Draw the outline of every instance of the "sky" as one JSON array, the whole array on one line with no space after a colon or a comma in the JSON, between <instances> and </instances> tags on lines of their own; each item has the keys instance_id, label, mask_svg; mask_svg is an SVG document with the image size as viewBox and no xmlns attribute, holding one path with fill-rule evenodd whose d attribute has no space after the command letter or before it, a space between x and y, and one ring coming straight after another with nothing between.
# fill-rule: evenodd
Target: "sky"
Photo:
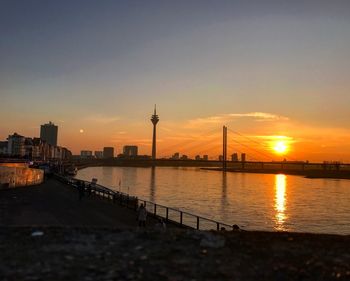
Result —
<instances>
[{"instance_id":1,"label":"sky","mask_svg":"<svg viewBox=\"0 0 350 281\"><path fill-rule=\"evenodd\" d=\"M345 0L290 1L186 0L181 1L85 0L56 1L48 0L0 0L0 125L0 139L5 140L9 134L16 132L29 137L39 136L40 125L51 121L59 126L59 145L67 147L77 154L82 150L101 150L105 146L113 146L119 154L123 145L138 145L141 154L151 154L152 124L150 120L155 103L160 119L157 128L159 157L171 156L175 152L188 155L207 154L213 159L221 153L222 125L228 126L228 152L246 152L249 159L264 160L286 158L290 160L331 161L350 162L350 78L350 2ZM284 155L275 154L272 148L280 140L289 147Z\"/></svg>"}]
</instances>

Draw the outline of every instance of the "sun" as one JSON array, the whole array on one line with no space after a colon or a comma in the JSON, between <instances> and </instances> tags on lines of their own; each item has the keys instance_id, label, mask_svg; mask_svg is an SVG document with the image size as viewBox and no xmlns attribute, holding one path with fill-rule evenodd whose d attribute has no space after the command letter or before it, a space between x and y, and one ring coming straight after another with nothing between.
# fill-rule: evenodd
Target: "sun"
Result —
<instances>
[{"instance_id":1,"label":"sun","mask_svg":"<svg viewBox=\"0 0 350 281\"><path fill-rule=\"evenodd\" d=\"M285 154L287 152L288 148L288 146L285 141L278 141L274 143L273 149L274 151L279 154Z\"/></svg>"}]
</instances>

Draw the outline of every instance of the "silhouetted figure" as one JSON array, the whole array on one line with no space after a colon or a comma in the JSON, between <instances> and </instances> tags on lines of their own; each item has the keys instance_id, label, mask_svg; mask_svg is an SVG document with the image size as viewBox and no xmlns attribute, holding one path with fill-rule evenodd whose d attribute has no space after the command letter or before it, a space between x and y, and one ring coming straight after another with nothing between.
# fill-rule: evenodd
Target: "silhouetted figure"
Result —
<instances>
[{"instance_id":1,"label":"silhouetted figure","mask_svg":"<svg viewBox=\"0 0 350 281\"><path fill-rule=\"evenodd\" d=\"M78 181L77 186L78 191L78 195L79 201L81 201L84 195L84 193L85 185L83 181Z\"/></svg>"},{"instance_id":2,"label":"silhouetted figure","mask_svg":"<svg viewBox=\"0 0 350 281\"><path fill-rule=\"evenodd\" d=\"M158 231L163 232L166 230L166 225L163 219L161 218L160 218L155 226L155 227Z\"/></svg>"},{"instance_id":3,"label":"silhouetted figure","mask_svg":"<svg viewBox=\"0 0 350 281\"><path fill-rule=\"evenodd\" d=\"M232 225L233 231L239 231L240 229L238 225L234 224L233 227Z\"/></svg>"},{"instance_id":4,"label":"silhouetted figure","mask_svg":"<svg viewBox=\"0 0 350 281\"><path fill-rule=\"evenodd\" d=\"M142 226L145 227L146 225L147 211L144 205L145 204L141 204L138 210L138 214L137 218L138 220L138 224L141 228Z\"/></svg>"}]
</instances>

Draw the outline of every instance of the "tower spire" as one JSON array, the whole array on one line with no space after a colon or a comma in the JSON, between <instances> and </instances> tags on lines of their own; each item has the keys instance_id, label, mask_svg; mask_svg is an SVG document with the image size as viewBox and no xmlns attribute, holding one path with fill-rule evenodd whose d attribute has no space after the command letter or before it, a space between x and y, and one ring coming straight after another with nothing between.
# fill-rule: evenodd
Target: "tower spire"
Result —
<instances>
[{"instance_id":1,"label":"tower spire","mask_svg":"<svg viewBox=\"0 0 350 281\"><path fill-rule=\"evenodd\" d=\"M159 118L157 114L156 113L156 104L154 108L154 113L151 118L151 121L153 125L153 131L152 148L152 160L156 160L156 126L159 121Z\"/></svg>"}]
</instances>

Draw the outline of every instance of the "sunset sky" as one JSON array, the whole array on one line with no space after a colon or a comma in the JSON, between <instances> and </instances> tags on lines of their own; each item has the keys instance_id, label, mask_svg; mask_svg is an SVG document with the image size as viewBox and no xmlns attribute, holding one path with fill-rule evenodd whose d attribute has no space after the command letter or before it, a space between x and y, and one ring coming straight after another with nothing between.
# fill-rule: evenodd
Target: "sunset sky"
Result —
<instances>
[{"instance_id":1,"label":"sunset sky","mask_svg":"<svg viewBox=\"0 0 350 281\"><path fill-rule=\"evenodd\" d=\"M222 125L229 127L229 153L246 152L250 159L282 159L319 161L328 160L350 161L350 2L346 0L284 1L185 0L181 1L82 0L78 1L0 0L0 141L14 132L30 137L39 136L39 125L51 121L59 126L59 144L68 147L76 154L83 150L100 150L105 146L114 146L120 154L123 145L132 144L139 145L141 154L151 154L152 125L150 119L155 103L160 119L158 126L158 156L171 156L175 151L192 156L201 153L216 157L221 153ZM289 147L285 155L276 154L272 148L280 140Z\"/></svg>"}]
</instances>

